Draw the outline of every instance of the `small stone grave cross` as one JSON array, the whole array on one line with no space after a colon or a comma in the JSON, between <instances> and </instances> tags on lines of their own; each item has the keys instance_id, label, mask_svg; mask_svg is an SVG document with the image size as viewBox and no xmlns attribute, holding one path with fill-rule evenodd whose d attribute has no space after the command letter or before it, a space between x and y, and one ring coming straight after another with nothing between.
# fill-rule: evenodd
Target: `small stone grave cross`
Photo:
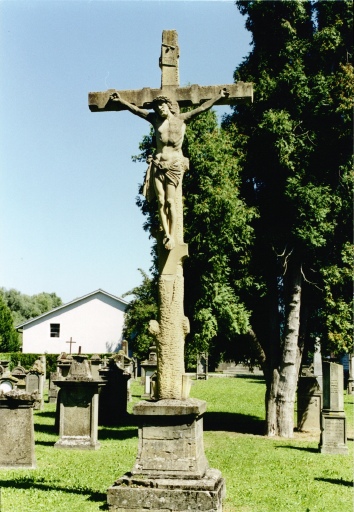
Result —
<instances>
[{"instance_id":1,"label":"small stone grave cross","mask_svg":"<svg viewBox=\"0 0 354 512\"><path fill-rule=\"evenodd\" d=\"M72 342L72 337L70 337L70 340L65 343L69 343L70 345L70 351L69 353L71 356L72 352L72 344L74 344L77 342L73 341Z\"/></svg>"}]
</instances>

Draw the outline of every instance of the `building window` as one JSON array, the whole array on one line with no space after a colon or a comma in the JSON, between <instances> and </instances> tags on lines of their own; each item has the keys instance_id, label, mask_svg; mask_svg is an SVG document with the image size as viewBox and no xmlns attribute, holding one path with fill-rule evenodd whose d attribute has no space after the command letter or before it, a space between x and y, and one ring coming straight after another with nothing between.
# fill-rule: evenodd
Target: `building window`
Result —
<instances>
[{"instance_id":1,"label":"building window","mask_svg":"<svg viewBox=\"0 0 354 512\"><path fill-rule=\"evenodd\" d=\"M60 337L60 324L50 324L50 337Z\"/></svg>"}]
</instances>

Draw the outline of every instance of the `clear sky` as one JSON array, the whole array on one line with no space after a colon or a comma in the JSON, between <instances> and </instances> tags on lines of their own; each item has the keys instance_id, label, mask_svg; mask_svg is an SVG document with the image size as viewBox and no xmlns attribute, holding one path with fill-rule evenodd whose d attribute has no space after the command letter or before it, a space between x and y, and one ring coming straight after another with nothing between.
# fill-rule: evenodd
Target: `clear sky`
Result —
<instances>
[{"instance_id":1,"label":"clear sky","mask_svg":"<svg viewBox=\"0 0 354 512\"><path fill-rule=\"evenodd\" d=\"M232 83L234 69L250 51L250 35L244 27L245 21L232 1L195 1L1 0L0 5L0 263L0 286L16 289L30 295L42 292L56 292L66 303L99 288L119 296L141 283L140 268L148 272L151 265L151 240L142 227L144 219L135 201L146 167L145 163L133 163L131 157L139 152L138 146L143 136L149 132L149 124L127 112L91 113L88 107L88 92L160 86L160 69L158 65L163 29L174 29L178 31L180 51L180 85L194 84L207 85Z\"/></svg>"}]
</instances>

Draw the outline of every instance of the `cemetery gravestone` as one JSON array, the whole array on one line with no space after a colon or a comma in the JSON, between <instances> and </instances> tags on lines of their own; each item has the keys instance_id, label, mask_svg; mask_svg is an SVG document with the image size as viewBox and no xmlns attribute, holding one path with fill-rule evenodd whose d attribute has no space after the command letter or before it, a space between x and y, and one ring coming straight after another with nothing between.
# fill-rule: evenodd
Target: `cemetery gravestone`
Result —
<instances>
[{"instance_id":1,"label":"cemetery gravestone","mask_svg":"<svg viewBox=\"0 0 354 512\"><path fill-rule=\"evenodd\" d=\"M36 467L35 453L33 411L36 396L20 390L4 392L0 391L0 468L9 469L15 469L24 468L31 469Z\"/></svg>"},{"instance_id":2,"label":"cemetery gravestone","mask_svg":"<svg viewBox=\"0 0 354 512\"><path fill-rule=\"evenodd\" d=\"M349 354L349 375L347 389L347 394L350 395L354 394L354 354Z\"/></svg>"},{"instance_id":3,"label":"cemetery gravestone","mask_svg":"<svg viewBox=\"0 0 354 512\"><path fill-rule=\"evenodd\" d=\"M93 379L87 359L86 355L75 355L69 373L66 379L55 381L55 383L60 389L60 393L58 398L59 414L59 433L60 437L54 446L58 448L91 449L98 449L100 445L98 441L98 397L100 390L104 383Z\"/></svg>"},{"instance_id":4,"label":"cemetery gravestone","mask_svg":"<svg viewBox=\"0 0 354 512\"><path fill-rule=\"evenodd\" d=\"M99 372L102 366L102 361L101 357L97 354L93 354L90 360L90 366L92 377L95 379L93 380L98 380L100 379Z\"/></svg>"},{"instance_id":5,"label":"cemetery gravestone","mask_svg":"<svg viewBox=\"0 0 354 512\"><path fill-rule=\"evenodd\" d=\"M19 380L17 381L16 385L17 389L25 390L26 388L26 372L25 368L20 365L19 365L14 368L12 372L12 376Z\"/></svg>"},{"instance_id":6,"label":"cemetery gravestone","mask_svg":"<svg viewBox=\"0 0 354 512\"><path fill-rule=\"evenodd\" d=\"M156 348L154 345L149 347L149 354L148 359L143 361L140 366L142 371L141 380L144 387L144 392L142 396L143 399L149 399L153 397L152 383L151 381L152 377L156 374L157 368L157 359Z\"/></svg>"},{"instance_id":7,"label":"cemetery gravestone","mask_svg":"<svg viewBox=\"0 0 354 512\"><path fill-rule=\"evenodd\" d=\"M196 376L197 380L199 379L203 379L207 380L208 378L208 354L204 353L198 353L197 356L197 367Z\"/></svg>"},{"instance_id":8,"label":"cemetery gravestone","mask_svg":"<svg viewBox=\"0 0 354 512\"><path fill-rule=\"evenodd\" d=\"M202 427L206 405L204 401L188 399L188 384L184 369L184 339L189 330L189 322L183 311L183 260L188 256L188 248L183 239L182 177L188 166L188 159L181 153L186 123L195 116L209 109L215 104L232 104L242 98L252 99L252 84L241 83L218 86L202 86L179 87L178 59L179 55L177 31L163 31L160 64L162 72L160 89L145 88L139 91L110 91L89 94L89 108L95 112L125 109L151 123L155 131L158 153L150 159L144 185L144 194L147 200L157 197L160 225L160 230L155 233L157 241L159 276L159 320L150 320L150 330L155 337L157 349L157 363L156 402L142 402L133 408L139 419L139 446L137 460L131 476L127 474L108 490L108 506L110 511L171 510L193 510L197 502L199 511L218 512L222 510L222 498L225 492L224 480L218 470L209 469L204 455ZM179 106L197 105L196 109L180 114Z\"/></svg>"},{"instance_id":9,"label":"cemetery gravestone","mask_svg":"<svg viewBox=\"0 0 354 512\"><path fill-rule=\"evenodd\" d=\"M105 386L101 390L99 402L99 425L112 426L116 426L121 425L127 413L128 391L128 382L132 375L124 368L124 359L117 355L110 358L107 366L100 369L99 374L100 379L104 382Z\"/></svg>"},{"instance_id":10,"label":"cemetery gravestone","mask_svg":"<svg viewBox=\"0 0 354 512\"><path fill-rule=\"evenodd\" d=\"M41 356L41 359L36 360L32 367L29 371L26 376L26 392L31 394L36 392L38 396L34 406L35 410L43 410L44 406L44 395L45 371L45 356Z\"/></svg>"},{"instance_id":11,"label":"cemetery gravestone","mask_svg":"<svg viewBox=\"0 0 354 512\"><path fill-rule=\"evenodd\" d=\"M299 377L297 396L297 426L299 431L320 431L320 425L321 409L322 395L317 378L313 375L303 375Z\"/></svg>"},{"instance_id":12,"label":"cemetery gravestone","mask_svg":"<svg viewBox=\"0 0 354 512\"><path fill-rule=\"evenodd\" d=\"M344 411L343 380L343 366L335 363L325 362L323 364L323 407L321 415L321 437L319 447L320 452L330 454L348 454L348 447L346 443L347 438L346 429L346 419Z\"/></svg>"},{"instance_id":13,"label":"cemetery gravestone","mask_svg":"<svg viewBox=\"0 0 354 512\"><path fill-rule=\"evenodd\" d=\"M320 342L320 338L316 338L314 355L313 360L313 372L318 382L321 391L323 386L322 365L321 346Z\"/></svg>"}]
</instances>

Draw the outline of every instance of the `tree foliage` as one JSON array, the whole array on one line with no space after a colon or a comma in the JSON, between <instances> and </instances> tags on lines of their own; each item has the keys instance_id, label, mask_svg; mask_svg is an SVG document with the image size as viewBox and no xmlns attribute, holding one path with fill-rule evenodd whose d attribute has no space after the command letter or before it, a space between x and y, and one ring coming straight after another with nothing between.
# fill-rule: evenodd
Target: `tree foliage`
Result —
<instances>
[{"instance_id":1,"label":"tree foliage","mask_svg":"<svg viewBox=\"0 0 354 512\"><path fill-rule=\"evenodd\" d=\"M0 295L7 305L11 312L14 323L15 326L25 321L43 314L61 305L63 300L54 293L48 293L44 292L30 296L22 293L15 289L6 290L5 288L0 288Z\"/></svg>"},{"instance_id":2,"label":"tree foliage","mask_svg":"<svg viewBox=\"0 0 354 512\"><path fill-rule=\"evenodd\" d=\"M150 320L156 320L158 311L157 302L157 288L156 279L150 278L147 273L139 269L143 279L142 284L125 293L123 297L131 295L134 297L129 303L126 309L124 322L123 337L129 341L129 347L133 352L134 356L141 360L147 357L149 348L154 342L153 336L149 330L149 324Z\"/></svg>"},{"instance_id":3,"label":"tree foliage","mask_svg":"<svg viewBox=\"0 0 354 512\"><path fill-rule=\"evenodd\" d=\"M255 101L251 108L241 106L236 108L232 121L236 122L247 138L244 181L242 190L248 203L258 209L260 216L254 224L256 243L252 256L253 273L266 288L265 302L285 301L287 270L295 259L301 262L304 302L311 303L311 310L316 315L317 329L324 343L328 342L332 351L349 350L352 327L350 317L351 303L348 244L351 240L352 138L352 113L354 86L353 68L349 60L353 53L352 42L352 1L331 2L283 1L277 2L242 1L236 2L242 14L247 15L246 26L252 33L252 51L235 72L235 79L255 82ZM264 334L264 343L273 336L264 327L262 310L266 304L252 304L254 326L258 325ZM332 276L338 272L336 284Z\"/></svg>"},{"instance_id":4,"label":"tree foliage","mask_svg":"<svg viewBox=\"0 0 354 512\"><path fill-rule=\"evenodd\" d=\"M17 351L19 348L19 336L14 327L13 319L10 310L6 304L3 298L0 293L0 352L6 352Z\"/></svg>"},{"instance_id":5,"label":"tree foliage","mask_svg":"<svg viewBox=\"0 0 354 512\"><path fill-rule=\"evenodd\" d=\"M261 290L247 296L246 303L252 313L250 321L255 338L263 349L263 364L268 380L268 410L273 399L274 409L290 404L286 413L277 410L276 416L292 418L297 378L305 343L310 345L319 334L324 348L338 351L351 349L352 320L349 313L352 308L349 269L352 264L349 248L351 238L352 136L353 68L349 60L352 55L352 1L330 2L290 1L266 2L254 0L236 2L239 9L246 17L246 28L252 32L252 50L235 72L235 79L254 82L255 100L251 107L240 105L234 108L234 114L225 121L225 128L236 123L246 139L242 192L247 204L256 208L260 215L253 223L255 242L250 263L250 271ZM285 434L274 418L268 422L268 433ZM287 432L293 434L290 418Z\"/></svg>"}]
</instances>

